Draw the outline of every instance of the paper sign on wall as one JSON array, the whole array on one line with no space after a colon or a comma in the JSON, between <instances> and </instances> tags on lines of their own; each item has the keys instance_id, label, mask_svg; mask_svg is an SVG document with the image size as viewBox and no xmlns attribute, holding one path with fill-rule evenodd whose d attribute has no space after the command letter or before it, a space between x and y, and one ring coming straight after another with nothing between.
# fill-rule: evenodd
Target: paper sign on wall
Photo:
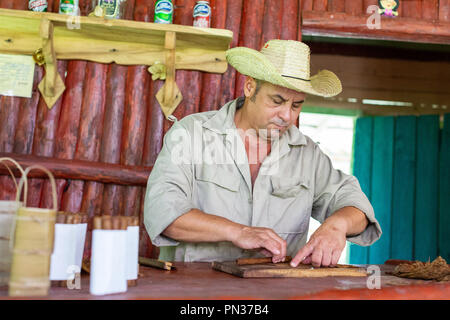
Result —
<instances>
[{"instance_id":1,"label":"paper sign on wall","mask_svg":"<svg viewBox=\"0 0 450 320\"><path fill-rule=\"evenodd\" d=\"M0 95L31 98L32 94L33 82L35 67L35 63L32 56L24 55L14 55L0 54Z\"/></svg>"}]
</instances>

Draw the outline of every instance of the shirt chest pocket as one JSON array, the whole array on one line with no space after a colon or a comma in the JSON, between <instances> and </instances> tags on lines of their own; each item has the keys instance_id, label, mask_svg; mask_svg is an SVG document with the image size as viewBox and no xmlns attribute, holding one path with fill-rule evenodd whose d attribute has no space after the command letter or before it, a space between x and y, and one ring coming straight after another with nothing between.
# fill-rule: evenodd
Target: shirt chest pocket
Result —
<instances>
[{"instance_id":1,"label":"shirt chest pocket","mask_svg":"<svg viewBox=\"0 0 450 320\"><path fill-rule=\"evenodd\" d=\"M233 173L232 168L217 166L219 165L203 165L196 168L195 177L195 200L199 209L208 213L214 214L222 216L227 216L227 211L231 208L237 197L240 185L240 177Z\"/></svg>"},{"instance_id":2,"label":"shirt chest pocket","mask_svg":"<svg viewBox=\"0 0 450 320\"><path fill-rule=\"evenodd\" d=\"M309 225L309 219L311 214L313 198L310 188L310 182L306 179L300 179L279 177L271 176L272 191L269 197L268 210L268 217L270 222L270 226L278 233L306 233Z\"/></svg>"}]
</instances>

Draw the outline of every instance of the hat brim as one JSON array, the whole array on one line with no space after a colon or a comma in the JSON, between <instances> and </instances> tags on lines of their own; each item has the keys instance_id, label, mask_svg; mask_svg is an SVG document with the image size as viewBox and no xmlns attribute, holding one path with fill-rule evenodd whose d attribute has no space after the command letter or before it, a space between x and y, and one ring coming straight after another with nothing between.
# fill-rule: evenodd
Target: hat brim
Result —
<instances>
[{"instance_id":1,"label":"hat brim","mask_svg":"<svg viewBox=\"0 0 450 320\"><path fill-rule=\"evenodd\" d=\"M278 72L270 61L260 52L250 48L242 47L236 47L226 51L226 58L229 64L242 74L280 86L300 92L304 92L313 95L325 97L331 97L339 94L342 90L341 80L332 72L328 70L322 70L310 78L310 81L303 80L284 77Z\"/></svg>"}]
</instances>

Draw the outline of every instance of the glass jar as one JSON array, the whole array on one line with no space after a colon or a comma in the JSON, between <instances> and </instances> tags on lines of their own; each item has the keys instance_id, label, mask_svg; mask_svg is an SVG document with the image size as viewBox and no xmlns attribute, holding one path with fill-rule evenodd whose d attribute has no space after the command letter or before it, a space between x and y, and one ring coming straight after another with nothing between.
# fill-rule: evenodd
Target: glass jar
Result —
<instances>
[{"instance_id":1,"label":"glass jar","mask_svg":"<svg viewBox=\"0 0 450 320\"><path fill-rule=\"evenodd\" d=\"M126 4L127 0L92 0L92 9L94 13L97 6L102 7L103 11L104 17L108 19L124 19Z\"/></svg>"}]
</instances>

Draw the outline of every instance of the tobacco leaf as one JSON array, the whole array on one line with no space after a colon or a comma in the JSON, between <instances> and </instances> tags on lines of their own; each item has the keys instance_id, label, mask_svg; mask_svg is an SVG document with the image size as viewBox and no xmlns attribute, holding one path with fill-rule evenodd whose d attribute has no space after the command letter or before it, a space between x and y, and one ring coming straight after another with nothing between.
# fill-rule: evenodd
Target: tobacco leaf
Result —
<instances>
[{"instance_id":1,"label":"tobacco leaf","mask_svg":"<svg viewBox=\"0 0 450 320\"><path fill-rule=\"evenodd\" d=\"M450 281L450 268L445 259L439 256L432 262L429 261L427 262L416 261L412 263L406 263L396 266L392 274L399 277L415 279L433 280L440 281Z\"/></svg>"}]
</instances>

